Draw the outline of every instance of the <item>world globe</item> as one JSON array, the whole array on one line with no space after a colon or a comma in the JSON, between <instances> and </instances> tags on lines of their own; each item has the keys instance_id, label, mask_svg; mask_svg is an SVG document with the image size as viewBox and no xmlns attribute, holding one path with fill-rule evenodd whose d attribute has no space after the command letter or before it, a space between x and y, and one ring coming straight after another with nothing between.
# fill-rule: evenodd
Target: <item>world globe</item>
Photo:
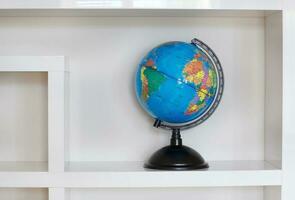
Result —
<instances>
[{"instance_id":1,"label":"world globe","mask_svg":"<svg viewBox=\"0 0 295 200\"><path fill-rule=\"evenodd\" d=\"M152 49L139 63L136 75L136 92L137 98L140 104L144 109L149 114L154 118L172 125L177 126L184 124L199 124L208 118L216 108L220 100L223 88L223 76L221 67L219 62L213 51L201 41L194 39L192 43L177 41L164 43Z\"/></svg>"},{"instance_id":2,"label":"world globe","mask_svg":"<svg viewBox=\"0 0 295 200\"><path fill-rule=\"evenodd\" d=\"M197 125L208 119L218 106L222 95L224 82L223 77L223 73L220 62L214 52L204 43L198 39L194 39L189 43L178 41L164 43L152 49L140 62L136 74L136 95L139 102L146 112L155 119L154 127L172 130L172 135L170 141L170 145L164 147L155 152L144 165L145 168L163 170L191 170L209 168L208 164L198 152L191 148L182 144L182 140L180 131Z\"/></svg>"}]
</instances>

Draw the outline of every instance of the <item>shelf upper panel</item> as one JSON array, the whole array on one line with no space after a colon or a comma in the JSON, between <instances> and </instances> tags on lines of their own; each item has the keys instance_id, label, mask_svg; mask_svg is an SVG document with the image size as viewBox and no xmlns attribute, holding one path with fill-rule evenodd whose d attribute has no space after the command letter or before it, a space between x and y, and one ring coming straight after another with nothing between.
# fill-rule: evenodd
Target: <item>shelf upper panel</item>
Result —
<instances>
[{"instance_id":1,"label":"shelf upper panel","mask_svg":"<svg viewBox=\"0 0 295 200\"><path fill-rule=\"evenodd\" d=\"M68 69L66 68L67 64L65 64L65 58L62 56L0 56L0 72L40 72L61 71L67 71Z\"/></svg>"},{"instance_id":2,"label":"shelf upper panel","mask_svg":"<svg viewBox=\"0 0 295 200\"><path fill-rule=\"evenodd\" d=\"M281 10L237 10L206 9L151 9L153 8L146 9L138 8L134 9L130 8L123 9L109 8L79 8L75 9L71 8L61 9L47 9L39 8L31 9L33 8L23 9L24 8L18 9L15 8L11 9L4 9L0 7L0 17L48 17L46 16L53 17L262 17L271 15L275 12L279 12Z\"/></svg>"},{"instance_id":3,"label":"shelf upper panel","mask_svg":"<svg viewBox=\"0 0 295 200\"><path fill-rule=\"evenodd\" d=\"M261 1L253 0L242 1L230 0L197 0L155 0L48 0L44 1L28 0L25 1L21 0L2 0L0 3L0 8L100 8L133 9L151 9L149 8L156 9L237 9L260 10L267 10L280 9L282 6L282 0L259 0Z\"/></svg>"},{"instance_id":4,"label":"shelf upper panel","mask_svg":"<svg viewBox=\"0 0 295 200\"><path fill-rule=\"evenodd\" d=\"M220 0L160 0L82 0L54 0L40 1L30 0L26 1L20 0L5 0L0 2L0 16L110 16L114 17L118 16L122 17L131 16L172 16L176 17L195 16L237 16L241 17L248 16L266 16L270 14L274 11L280 11L283 7L282 1L274 0L262 0L258 1L254 0L243 1L229 0L222 0L222 4Z\"/></svg>"}]
</instances>

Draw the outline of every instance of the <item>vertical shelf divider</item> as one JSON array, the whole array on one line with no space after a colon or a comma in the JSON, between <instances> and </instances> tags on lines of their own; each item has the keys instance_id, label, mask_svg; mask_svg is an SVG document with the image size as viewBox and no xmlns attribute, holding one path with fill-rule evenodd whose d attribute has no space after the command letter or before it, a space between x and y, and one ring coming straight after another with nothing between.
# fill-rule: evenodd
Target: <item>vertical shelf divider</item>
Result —
<instances>
[{"instance_id":1,"label":"vertical shelf divider","mask_svg":"<svg viewBox=\"0 0 295 200\"><path fill-rule=\"evenodd\" d=\"M61 71L48 72L48 168L49 172L64 172L64 139L65 135L64 134L66 125L65 124L65 73Z\"/></svg>"},{"instance_id":2,"label":"vertical shelf divider","mask_svg":"<svg viewBox=\"0 0 295 200\"><path fill-rule=\"evenodd\" d=\"M281 190L282 190L282 200L287 200L294 199L295 193L294 187L295 183L295 147L294 143L295 139L294 123L295 109L294 103L295 101L295 97L294 93L295 89L294 79L295 75L295 62L294 53L295 37L294 39L295 31L295 10L284 10L283 13L283 77L283 120L282 159L282 178L283 182Z\"/></svg>"},{"instance_id":3,"label":"vertical shelf divider","mask_svg":"<svg viewBox=\"0 0 295 200\"><path fill-rule=\"evenodd\" d=\"M66 107L67 105L66 91L67 87L66 81L67 79L65 71L49 71L48 74L48 169L49 173L64 173L65 153L65 133L68 126L67 119L66 115L67 111ZM53 188L48 188L48 200L65 200L65 189L52 187Z\"/></svg>"}]
</instances>

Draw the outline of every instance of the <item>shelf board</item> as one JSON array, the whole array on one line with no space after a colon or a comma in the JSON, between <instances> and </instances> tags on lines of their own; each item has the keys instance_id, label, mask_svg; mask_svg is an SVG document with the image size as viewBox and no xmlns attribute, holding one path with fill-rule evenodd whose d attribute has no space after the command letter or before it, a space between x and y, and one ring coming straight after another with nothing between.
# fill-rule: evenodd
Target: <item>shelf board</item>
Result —
<instances>
[{"instance_id":1,"label":"shelf board","mask_svg":"<svg viewBox=\"0 0 295 200\"><path fill-rule=\"evenodd\" d=\"M268 16L282 10L236 10L204 9L143 9L139 8L133 9L128 9L100 8L80 8L72 9L74 8L60 9L45 9L41 8L29 9L0 9L0 17L263 17Z\"/></svg>"},{"instance_id":2,"label":"shelf board","mask_svg":"<svg viewBox=\"0 0 295 200\"><path fill-rule=\"evenodd\" d=\"M209 163L210 167L208 170L192 171L159 171L143 169L143 162L72 162L66 163L66 168L67 174L71 174L71 178L75 177L78 180L84 180L76 184L73 178L71 183L71 187L143 187L191 187L214 186L254 186L277 185L281 185L281 170L264 161L214 161ZM89 178L89 181L84 181Z\"/></svg>"},{"instance_id":3,"label":"shelf board","mask_svg":"<svg viewBox=\"0 0 295 200\"><path fill-rule=\"evenodd\" d=\"M1 173L6 172L44 172L48 170L48 163L46 162L2 162L4 161L0 162L0 171Z\"/></svg>"},{"instance_id":4,"label":"shelf board","mask_svg":"<svg viewBox=\"0 0 295 200\"><path fill-rule=\"evenodd\" d=\"M71 8L63 9L8 9L0 9L0 17L47 17L45 16L54 17L262 17L267 16L279 11L280 10L230 10L208 9L143 9L139 8L131 9L127 8L127 9L101 8L79 8L75 9Z\"/></svg>"},{"instance_id":5,"label":"shelf board","mask_svg":"<svg viewBox=\"0 0 295 200\"><path fill-rule=\"evenodd\" d=\"M120 162L115 161L113 162L66 162L66 167L65 171L70 172L156 172L155 170L151 170L143 168L143 162L132 162L134 161ZM250 171L273 170L278 170L278 168L271 164L267 162L258 160L260 161L213 161L209 162L210 167L209 169L199 170L196 172L203 172L224 171Z\"/></svg>"},{"instance_id":6,"label":"shelf board","mask_svg":"<svg viewBox=\"0 0 295 200\"><path fill-rule=\"evenodd\" d=\"M65 66L65 57L63 56L0 56L0 72L40 72L61 71L67 71L69 70Z\"/></svg>"},{"instance_id":7,"label":"shelf board","mask_svg":"<svg viewBox=\"0 0 295 200\"><path fill-rule=\"evenodd\" d=\"M166 9L170 9L174 8L179 9L240 9L272 9L281 8L283 3L277 0L259 0L261 1L253 0L242 1L230 0L223 0L222 3L218 0L178 0L113 0L97 0L93 1L85 0L49 0L45 1L27 0L25 2L25 4L23 0L12 0L0 2L0 8L66 8L114 8L121 9L134 8L132 9L141 8Z\"/></svg>"},{"instance_id":8,"label":"shelf board","mask_svg":"<svg viewBox=\"0 0 295 200\"><path fill-rule=\"evenodd\" d=\"M229 186L266 186L281 185L281 170L263 161L217 161L215 162L210 162L210 169L197 171L160 171L143 169L141 162L70 162L66 163L66 172L21 172L21 170L14 172L0 172L0 187L56 187L79 188L142 188L147 187L151 188L170 187L206 187Z\"/></svg>"}]
</instances>

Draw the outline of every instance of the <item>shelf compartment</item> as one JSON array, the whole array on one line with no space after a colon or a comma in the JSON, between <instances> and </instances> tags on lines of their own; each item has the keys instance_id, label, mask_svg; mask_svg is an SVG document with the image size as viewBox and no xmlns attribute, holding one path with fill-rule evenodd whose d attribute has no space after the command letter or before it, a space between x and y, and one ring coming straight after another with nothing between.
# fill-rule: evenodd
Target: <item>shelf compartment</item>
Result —
<instances>
[{"instance_id":1,"label":"shelf compartment","mask_svg":"<svg viewBox=\"0 0 295 200\"><path fill-rule=\"evenodd\" d=\"M229 160L234 162L240 160L266 160L281 165L282 145L282 106L281 102L282 90L282 13L278 11L269 16L233 17L140 17L136 18L96 17L58 18L56 27L50 36L53 42L60 41L62 49L56 44L53 48L57 51L66 51L71 58L71 100L70 127L71 131L66 138L66 161L141 161L148 158L155 151L169 142L170 133L152 127L153 121L139 106L134 95L134 75L138 61L148 50L162 42L177 40L190 41L191 37L197 37L207 43L216 52L223 66L225 78L225 88L223 98L216 112L205 122L199 126L183 132L182 136L184 144L193 147L207 160ZM34 28L44 27L44 24L52 25L52 18L42 18ZM44 28L42 35L35 35L40 40L44 39L50 29ZM86 53L75 53L81 46L92 50ZM47 53L47 50L35 44L34 51L39 50ZM25 24L29 24L35 21L34 17L29 20L21 20ZM28 38L26 44L34 43L33 38ZM28 34L32 31L25 28L21 30ZM10 22L15 23L15 19L9 18ZM73 45L70 41L77 41ZM216 11L211 10L212 15Z\"/></svg>"},{"instance_id":2,"label":"shelf compartment","mask_svg":"<svg viewBox=\"0 0 295 200\"><path fill-rule=\"evenodd\" d=\"M1 95L0 106L1 113L0 114L0 171L14 170L21 171L22 166L24 171L31 170L47 170L47 166L39 163L48 161L47 150L48 145L47 134L47 74L42 72L14 72L2 71L1 58L0 56L0 91Z\"/></svg>"},{"instance_id":3,"label":"shelf compartment","mask_svg":"<svg viewBox=\"0 0 295 200\"><path fill-rule=\"evenodd\" d=\"M185 144L195 149L207 160L271 160L280 164L281 155L282 121L282 106L274 101L269 101L265 97L272 99L276 96L282 96L281 73L277 79L274 75L282 71L281 28L282 20L281 11L276 11L271 16L257 15L246 17L212 17L208 16L184 17L40 17L4 17L0 19L1 37L0 41L5 47L1 54L20 55L53 55L60 54L69 56L71 71L69 99L70 103L69 126L70 132L65 134L65 149L63 143L63 135L55 132L59 139L50 140L52 145L58 144L59 147L51 149L59 158L57 163L64 163L63 150L66 155L66 161L134 161L147 159L154 151L168 143L169 139L167 132L152 127L153 121L142 110L136 101L134 93L134 75L138 61L151 48L163 42L176 40L189 41L195 36L205 42L216 52L223 66L226 86L221 104L213 115L204 123L183 133L183 140ZM272 124L273 117L267 117L269 113L277 117ZM214 10L209 10L207 14L216 14ZM59 171L63 171L63 166L59 165ZM271 112L278 105L275 113ZM261 14L268 10L260 10ZM272 52L276 52L274 57Z\"/></svg>"},{"instance_id":4,"label":"shelf compartment","mask_svg":"<svg viewBox=\"0 0 295 200\"><path fill-rule=\"evenodd\" d=\"M19 172L24 171L34 172L39 171L63 171L64 167L64 152L59 150L64 148L64 138L65 126L64 116L65 104L64 99L65 91L65 59L61 56L0 56L0 92L3 96L0 103L1 112L0 117L0 153L0 172L13 171Z\"/></svg>"},{"instance_id":5,"label":"shelf compartment","mask_svg":"<svg viewBox=\"0 0 295 200\"><path fill-rule=\"evenodd\" d=\"M0 172L0 178L7 181L0 183L2 187L60 187L79 188L96 187L100 188L127 187L204 187L237 186L278 186L282 185L281 156L282 116L277 114L278 120L271 125L267 124L273 120L265 116L265 110L270 111L275 102L267 102L265 98L265 86L267 86L268 98L273 98L275 92L281 93L282 86L279 79L272 79L275 73L274 64L280 73L283 67L281 61L282 52L280 48L282 31L280 27L282 20L280 12L270 15L265 15L268 11L264 10L247 16L237 15L218 17L218 12L211 10L202 14L184 18L176 16L172 17L128 17L124 18L112 17L41 18L37 17L27 18L8 17L0 20L2 40L6 54L53 55L59 53L70 56L71 69L70 93L71 107L71 132L65 137L67 161L79 161L67 163L66 172L63 172L63 155L63 135L55 133L56 138L51 140L49 148L58 157L52 157L48 162L56 164L52 172ZM137 62L147 50L161 42L172 40L188 41L195 36L203 40L215 50L223 64L227 82L227 86L222 103L216 112L207 122L183 134L184 143L196 149L207 159L231 160L210 162L211 168L206 171L168 172L147 171L142 168L142 163L131 162L135 160L146 159L151 152L167 143L169 136L164 131L152 129L152 120L142 113L134 98L132 79ZM272 58L272 52L277 49L277 58ZM97 163L82 162L87 160L102 161ZM272 165L278 161L278 166L274 167L267 163L271 161ZM112 160L121 160L124 162L106 162ZM282 109L280 106L276 112L281 113ZM21 38L21 49L20 42L14 38ZM265 160L269 161L248 161L248 160ZM217 34L222 40L216 39ZM117 164L118 168L111 168ZM247 103L252 103L249 108Z\"/></svg>"}]
</instances>

